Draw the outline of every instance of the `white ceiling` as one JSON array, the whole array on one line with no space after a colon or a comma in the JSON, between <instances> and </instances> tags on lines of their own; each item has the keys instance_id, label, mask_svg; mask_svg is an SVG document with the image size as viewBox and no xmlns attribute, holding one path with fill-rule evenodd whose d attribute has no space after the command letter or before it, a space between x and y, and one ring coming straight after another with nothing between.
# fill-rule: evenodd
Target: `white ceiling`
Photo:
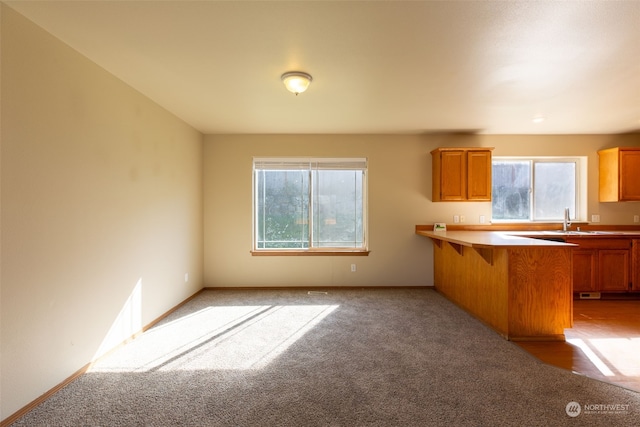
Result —
<instances>
[{"instance_id":1,"label":"white ceiling","mask_svg":"<svg viewBox=\"0 0 640 427\"><path fill-rule=\"evenodd\" d=\"M421 133L449 131L468 131L495 134L618 133L640 130L640 1L383 1L81 1L53 1L5 1L8 5L203 133ZM308 91L296 97L284 89L279 75L292 69L308 72L315 78ZM546 117L542 124L531 123L536 114Z\"/></svg>"}]
</instances>

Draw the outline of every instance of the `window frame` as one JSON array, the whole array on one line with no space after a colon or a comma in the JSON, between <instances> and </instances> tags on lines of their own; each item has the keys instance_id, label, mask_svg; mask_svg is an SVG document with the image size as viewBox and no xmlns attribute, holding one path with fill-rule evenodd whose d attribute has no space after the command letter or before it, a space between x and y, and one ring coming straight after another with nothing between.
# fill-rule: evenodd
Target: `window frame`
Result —
<instances>
[{"instance_id":1,"label":"window frame","mask_svg":"<svg viewBox=\"0 0 640 427\"><path fill-rule=\"evenodd\" d=\"M252 163L252 248L251 252L252 256L307 255L331 255L364 256L369 255L368 242L368 160L365 156L360 158L298 157L254 157ZM269 170L263 165L272 165L273 170L279 170L274 166L278 164L284 165L282 170L301 170L309 173L309 196L307 212L309 228L309 248L258 248L258 223L259 219L258 206L258 172L262 170ZM312 210L314 189L314 171L320 170L362 170L362 247L324 247L313 246L314 211ZM302 167L303 164L308 164L308 167Z\"/></svg>"},{"instance_id":2,"label":"window frame","mask_svg":"<svg viewBox=\"0 0 640 427\"><path fill-rule=\"evenodd\" d=\"M529 189L529 219L497 219L493 218L493 202L492 200L491 219L491 223L544 223L562 221L563 217L555 218L535 219L535 163L575 163L575 209L570 210L570 220L578 222L586 221L587 211L587 156L493 156L492 161L492 175L493 171L494 162L505 161L510 161L529 162L531 187Z\"/></svg>"}]
</instances>

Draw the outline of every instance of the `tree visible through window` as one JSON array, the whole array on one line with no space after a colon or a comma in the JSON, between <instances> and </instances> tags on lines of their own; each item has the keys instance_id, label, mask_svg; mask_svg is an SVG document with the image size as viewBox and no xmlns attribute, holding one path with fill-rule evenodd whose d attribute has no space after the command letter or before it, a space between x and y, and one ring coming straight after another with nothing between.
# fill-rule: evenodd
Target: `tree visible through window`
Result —
<instances>
[{"instance_id":1,"label":"tree visible through window","mask_svg":"<svg viewBox=\"0 0 640 427\"><path fill-rule=\"evenodd\" d=\"M493 158L492 165L492 220L540 221L549 221L562 220L565 208L569 208L572 220L580 217L579 191L580 179L579 167L581 162L576 158L559 159L555 158L509 159Z\"/></svg>"},{"instance_id":2,"label":"tree visible through window","mask_svg":"<svg viewBox=\"0 0 640 427\"><path fill-rule=\"evenodd\" d=\"M311 250L315 249L328 250L366 250L366 159L281 159L262 158L254 160L254 250Z\"/></svg>"}]
</instances>

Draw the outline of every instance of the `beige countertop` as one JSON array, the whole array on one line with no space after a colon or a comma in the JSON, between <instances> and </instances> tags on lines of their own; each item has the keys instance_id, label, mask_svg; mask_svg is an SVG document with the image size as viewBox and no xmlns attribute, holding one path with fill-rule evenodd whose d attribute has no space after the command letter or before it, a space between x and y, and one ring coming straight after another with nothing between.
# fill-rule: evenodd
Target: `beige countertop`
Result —
<instances>
[{"instance_id":1,"label":"beige countertop","mask_svg":"<svg viewBox=\"0 0 640 427\"><path fill-rule=\"evenodd\" d=\"M434 239L476 248L509 247L538 247L577 246L574 244L546 240L534 238L530 238L532 232L526 235L517 235L513 232L491 231L435 231L419 230L416 234Z\"/></svg>"},{"instance_id":2,"label":"beige countertop","mask_svg":"<svg viewBox=\"0 0 640 427\"><path fill-rule=\"evenodd\" d=\"M515 231L503 232L514 236L539 238L550 237L564 237L562 238L570 237L599 238L626 237L633 237L637 236L640 237L640 231L632 231L634 230L627 231L623 230L615 231L598 231L594 230L586 231L577 231L573 230L569 231L555 230L549 230L547 231Z\"/></svg>"}]
</instances>

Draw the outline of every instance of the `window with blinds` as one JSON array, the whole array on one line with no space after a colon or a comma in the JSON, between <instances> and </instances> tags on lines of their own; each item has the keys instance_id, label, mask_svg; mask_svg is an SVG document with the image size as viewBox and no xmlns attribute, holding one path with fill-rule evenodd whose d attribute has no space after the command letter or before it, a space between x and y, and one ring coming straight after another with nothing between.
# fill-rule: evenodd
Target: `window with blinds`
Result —
<instances>
[{"instance_id":1,"label":"window with blinds","mask_svg":"<svg viewBox=\"0 0 640 427\"><path fill-rule=\"evenodd\" d=\"M254 229L254 251L298 251L366 251L366 186L367 158L254 158L253 167L254 202L253 207Z\"/></svg>"}]
</instances>

